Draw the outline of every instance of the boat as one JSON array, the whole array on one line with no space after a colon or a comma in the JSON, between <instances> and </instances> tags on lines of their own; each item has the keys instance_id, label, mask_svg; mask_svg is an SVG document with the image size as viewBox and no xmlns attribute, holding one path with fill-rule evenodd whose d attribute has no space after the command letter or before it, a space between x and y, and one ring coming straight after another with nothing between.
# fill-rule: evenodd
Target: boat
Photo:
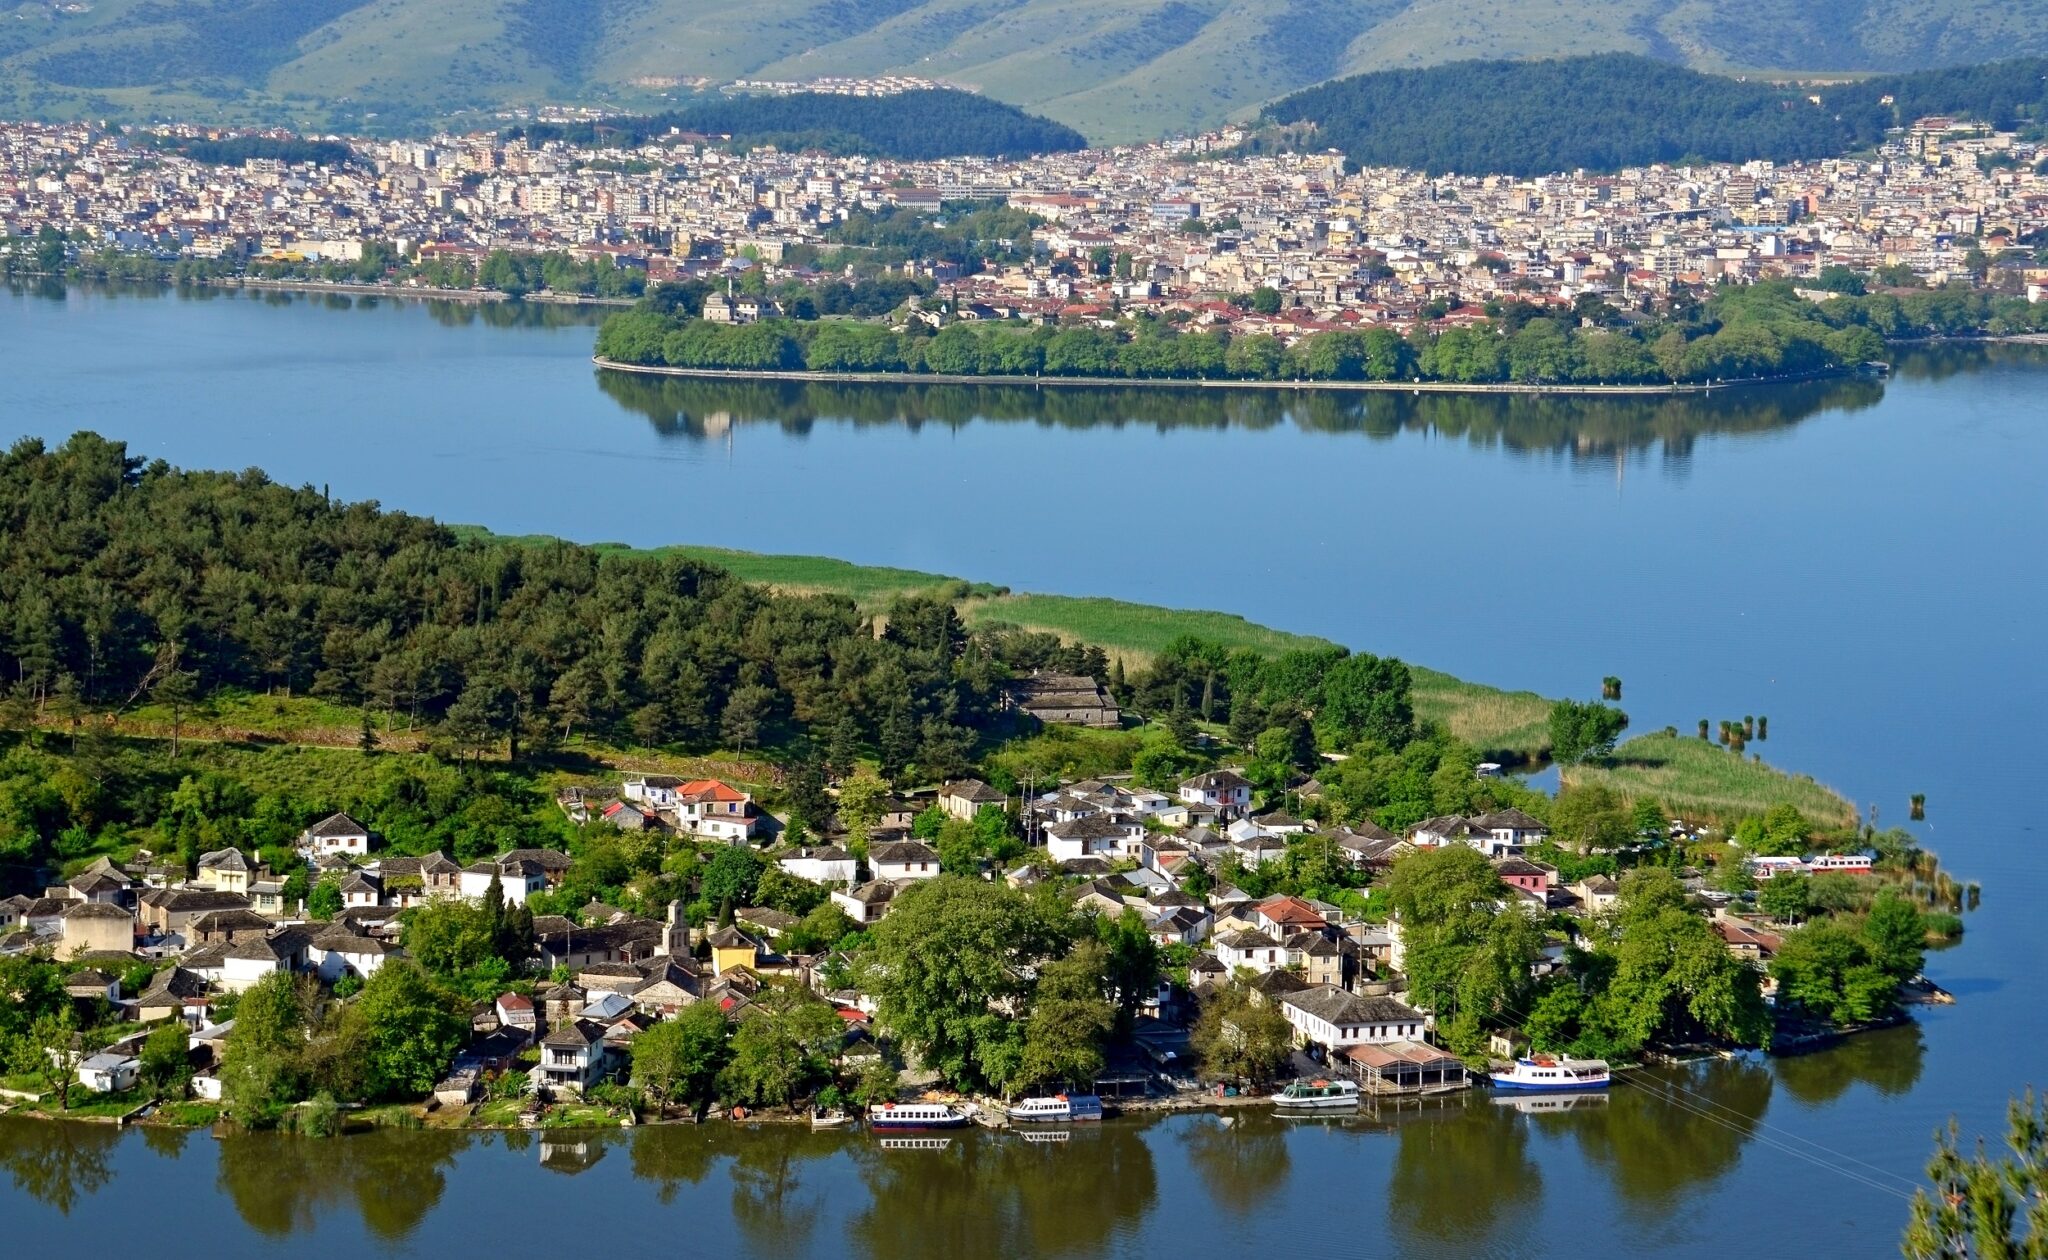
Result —
<instances>
[{"instance_id":1,"label":"boat","mask_svg":"<svg viewBox=\"0 0 2048 1260\"><path fill-rule=\"evenodd\" d=\"M1606 1089L1610 1082L1609 1066L1605 1060L1570 1058L1541 1054L1517 1059L1509 1070L1489 1073L1489 1079L1496 1088L1552 1093L1573 1090Z\"/></svg>"},{"instance_id":2,"label":"boat","mask_svg":"<svg viewBox=\"0 0 2048 1260\"><path fill-rule=\"evenodd\" d=\"M845 1111L837 1109L816 1109L811 1113L810 1124L813 1129L825 1129L841 1127L849 1123L850 1118Z\"/></svg>"},{"instance_id":3,"label":"boat","mask_svg":"<svg viewBox=\"0 0 2048 1260\"><path fill-rule=\"evenodd\" d=\"M1356 1081L1316 1079L1295 1081L1273 1096L1272 1103L1283 1110L1309 1110L1342 1108L1356 1106L1360 1098L1360 1091Z\"/></svg>"},{"instance_id":4,"label":"boat","mask_svg":"<svg viewBox=\"0 0 2048 1260\"><path fill-rule=\"evenodd\" d=\"M867 1116L869 1127L878 1130L903 1131L953 1129L966 1127L970 1122L970 1114L961 1108L941 1103L884 1103L869 1110Z\"/></svg>"},{"instance_id":5,"label":"boat","mask_svg":"<svg viewBox=\"0 0 2048 1260\"><path fill-rule=\"evenodd\" d=\"M1025 1098L1005 1111L1012 1122L1083 1122L1100 1121L1103 1117L1103 1106L1099 1096L1088 1094L1061 1094L1050 1096Z\"/></svg>"}]
</instances>

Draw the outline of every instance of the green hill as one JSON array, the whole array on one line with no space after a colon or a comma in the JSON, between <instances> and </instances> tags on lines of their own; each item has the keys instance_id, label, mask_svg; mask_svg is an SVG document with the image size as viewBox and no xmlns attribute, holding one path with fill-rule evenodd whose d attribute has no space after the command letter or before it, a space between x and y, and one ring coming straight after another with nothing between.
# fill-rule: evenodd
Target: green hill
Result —
<instances>
[{"instance_id":1,"label":"green hill","mask_svg":"<svg viewBox=\"0 0 2048 1260\"><path fill-rule=\"evenodd\" d=\"M2048 117L2048 58L2024 58L1956 69L1870 77L1847 83L1793 86L1689 71L1627 53L1554 60L1464 62L1424 69L1383 71L1325 83L1274 103L1265 116L1285 128L1312 122L1306 144L1341 149L1355 164L1412 167L1438 172L1535 174L1580 169L1606 170L1658 162L1792 160L1836 155L1877 145L1890 127L1935 114L1968 116L2008 127L2039 125Z\"/></svg>"},{"instance_id":2,"label":"green hill","mask_svg":"<svg viewBox=\"0 0 2048 1260\"><path fill-rule=\"evenodd\" d=\"M671 129L730 136L739 144L807 148L917 160L951 156L998 156L1073 151L1087 147L1086 138L1071 128L986 97L945 88L878 97L799 92L788 96L711 94L677 109L653 115L605 119L603 124L531 125L519 129L536 142L561 139L584 145L636 146Z\"/></svg>"},{"instance_id":3,"label":"green hill","mask_svg":"<svg viewBox=\"0 0 2048 1260\"><path fill-rule=\"evenodd\" d=\"M1630 52L1706 70L1897 71L2048 52L2038 0L758 0L739 6L697 0L17 0L0 21L0 115L117 114L229 121L290 120L395 125L464 108L570 100L657 109L661 91L694 77L807 79L823 75L898 72L946 80L1075 126L1100 141L1138 138L1250 115L1263 103L1336 76L1465 60Z\"/></svg>"}]
</instances>

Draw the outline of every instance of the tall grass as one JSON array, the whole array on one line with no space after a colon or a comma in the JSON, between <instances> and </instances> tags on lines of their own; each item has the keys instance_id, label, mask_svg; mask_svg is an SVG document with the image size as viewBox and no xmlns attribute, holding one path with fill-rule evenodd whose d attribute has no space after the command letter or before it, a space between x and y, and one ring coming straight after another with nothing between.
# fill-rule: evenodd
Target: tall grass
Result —
<instances>
[{"instance_id":1,"label":"tall grass","mask_svg":"<svg viewBox=\"0 0 2048 1260\"><path fill-rule=\"evenodd\" d=\"M1567 785L1606 786L1629 798L1653 797L1669 810L1684 817L1726 820L1761 813L1780 803L1792 804L1811 820L1831 825L1852 826L1857 817L1854 807L1839 794L1808 776L1794 775L1703 742L1659 732L1626 741L1607 761L1568 768L1562 776Z\"/></svg>"},{"instance_id":2,"label":"tall grass","mask_svg":"<svg viewBox=\"0 0 2048 1260\"><path fill-rule=\"evenodd\" d=\"M1548 719L1551 701L1531 691L1508 691L1468 681L1430 669L1411 665L1414 707L1419 717L1440 723L1459 738L1487 752L1504 752L1534 758L1548 747Z\"/></svg>"}]
</instances>

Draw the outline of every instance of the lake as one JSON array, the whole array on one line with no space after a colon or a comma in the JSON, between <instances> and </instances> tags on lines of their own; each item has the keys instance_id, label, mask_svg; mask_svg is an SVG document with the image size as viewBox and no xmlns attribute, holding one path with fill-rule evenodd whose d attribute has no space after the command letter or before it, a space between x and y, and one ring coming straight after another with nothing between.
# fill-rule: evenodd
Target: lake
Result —
<instances>
[{"instance_id":1,"label":"lake","mask_svg":"<svg viewBox=\"0 0 2048 1260\"><path fill-rule=\"evenodd\" d=\"M106 1216L218 1220L210 1242L226 1255L359 1245L435 1252L488 1234L510 1205L546 1194L547 1208L521 1214L521 1243L697 1239L756 1255L1169 1254L1267 1242L1282 1228L1335 1255L1891 1254L1934 1130L1950 1116L1996 1137L2007 1097L2042 1076L2048 919L2031 741L2045 707L2042 474L2048 455L2048 350L2007 346L1901 350L1891 381L1848 380L1667 400L729 384L600 375L589 365L593 312L285 295L117 293L0 288L0 429L57 440L87 427L186 467L261 467L279 479L495 530L646 544L680 541L914 567L1031 590L1220 609L1497 684L1586 697L1619 674L1636 730L1768 714L1767 759L1828 781L1888 825L1905 821L1909 793L1929 795L1923 841L1987 893L1962 945L1929 958L1929 974L1962 999L1905 1027L1796 1060L1703 1066L1619 1088L1605 1107L1529 1116L1481 1098L1337 1125L1191 1116L1116 1122L1060 1145L968 1134L944 1152L883 1151L856 1135L676 1130L601 1135L577 1157L515 1140L393 1133L323 1144L0 1124L4 1214L47 1245L101 1237Z\"/></svg>"}]
</instances>

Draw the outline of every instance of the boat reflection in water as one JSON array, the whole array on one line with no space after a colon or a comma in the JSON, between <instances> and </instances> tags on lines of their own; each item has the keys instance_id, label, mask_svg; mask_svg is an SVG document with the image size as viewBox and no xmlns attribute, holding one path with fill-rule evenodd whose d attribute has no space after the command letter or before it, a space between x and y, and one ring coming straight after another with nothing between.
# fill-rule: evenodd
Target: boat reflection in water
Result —
<instances>
[{"instance_id":1,"label":"boat reflection in water","mask_svg":"<svg viewBox=\"0 0 2048 1260\"><path fill-rule=\"evenodd\" d=\"M1609 1102L1606 1092L1584 1090L1554 1093L1522 1092L1492 1097L1493 1105L1509 1107L1524 1115L1552 1114L1603 1107Z\"/></svg>"}]
</instances>

